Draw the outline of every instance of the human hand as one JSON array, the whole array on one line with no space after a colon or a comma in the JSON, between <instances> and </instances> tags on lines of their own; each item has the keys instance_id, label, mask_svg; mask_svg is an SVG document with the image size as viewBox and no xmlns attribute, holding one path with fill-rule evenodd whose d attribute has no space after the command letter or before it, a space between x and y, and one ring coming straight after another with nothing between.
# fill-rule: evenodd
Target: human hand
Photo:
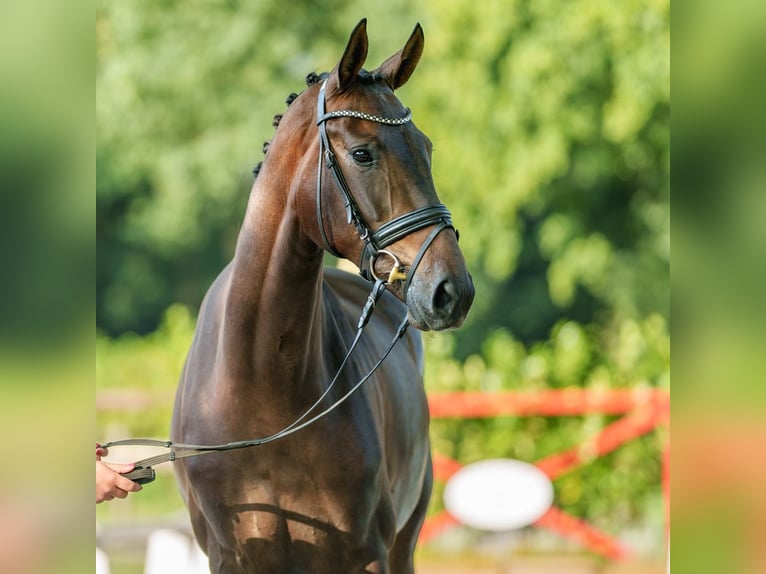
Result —
<instances>
[{"instance_id":1,"label":"human hand","mask_svg":"<svg viewBox=\"0 0 766 574\"><path fill-rule=\"evenodd\" d=\"M109 463L101 461L101 457L105 456L109 453L106 449L97 444L96 447L96 504L116 498L125 499L130 492L136 492L142 489L141 485L132 481L122 475L134 469L134 463L127 463L123 464L115 463Z\"/></svg>"}]
</instances>

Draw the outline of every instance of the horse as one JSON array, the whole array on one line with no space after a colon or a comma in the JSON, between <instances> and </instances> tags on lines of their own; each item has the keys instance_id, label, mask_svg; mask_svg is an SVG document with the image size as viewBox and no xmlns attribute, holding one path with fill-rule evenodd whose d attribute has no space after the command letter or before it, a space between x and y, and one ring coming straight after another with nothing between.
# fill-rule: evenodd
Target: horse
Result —
<instances>
[{"instance_id":1,"label":"horse","mask_svg":"<svg viewBox=\"0 0 766 574\"><path fill-rule=\"evenodd\" d=\"M369 49L365 19L354 28L339 63L328 73L308 75L306 90L289 98L252 188L233 257L210 287L201 304L196 329L179 382L171 428L171 440L186 443L224 443L254 436L277 435L281 438L258 446L175 461L176 475L198 543L208 557L212 573L413 573L413 554L432 490L428 408L423 383L423 346L419 331L456 328L464 322L475 293L448 209L438 201L431 172L432 144L411 120L411 114L393 93L410 79L425 46L419 23L403 47L372 72L362 69ZM324 266L325 251L359 262L361 276ZM358 319L362 308L374 312L361 332ZM308 421L307 412L323 414Z\"/></svg>"}]
</instances>

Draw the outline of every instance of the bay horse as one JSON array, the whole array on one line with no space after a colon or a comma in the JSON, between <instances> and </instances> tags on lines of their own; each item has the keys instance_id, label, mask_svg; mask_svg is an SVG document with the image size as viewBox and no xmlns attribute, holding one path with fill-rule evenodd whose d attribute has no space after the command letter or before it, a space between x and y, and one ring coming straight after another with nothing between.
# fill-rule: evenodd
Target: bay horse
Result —
<instances>
[{"instance_id":1,"label":"bay horse","mask_svg":"<svg viewBox=\"0 0 766 574\"><path fill-rule=\"evenodd\" d=\"M178 386L171 431L171 440L184 443L225 443L293 428L314 402L319 411L347 399L305 428L261 446L175 461L176 473L198 543L208 556L212 573L411 573L417 536L425 516L432 485L427 403L423 385L423 350L419 332L410 330L363 386L358 385L408 323L420 330L442 330L462 325L475 294L448 210L438 201L431 173L431 142L411 121L411 114L393 93L409 79L421 56L425 39L418 24L404 47L371 73L363 69L368 47L365 19L355 27L340 61L329 74L311 75L308 88L294 98L281 118L252 188L233 258L210 287L202 303L195 333ZM378 290L368 295L372 283L357 275L323 267L324 250L355 261ZM351 356L347 358L362 307L376 310Z\"/></svg>"}]
</instances>

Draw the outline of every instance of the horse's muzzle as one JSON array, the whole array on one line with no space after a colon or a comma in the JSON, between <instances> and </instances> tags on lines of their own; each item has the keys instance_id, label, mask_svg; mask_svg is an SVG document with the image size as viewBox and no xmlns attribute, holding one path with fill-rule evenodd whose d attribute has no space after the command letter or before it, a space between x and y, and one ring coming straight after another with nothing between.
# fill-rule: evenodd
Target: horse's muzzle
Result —
<instances>
[{"instance_id":1,"label":"horse's muzzle","mask_svg":"<svg viewBox=\"0 0 766 574\"><path fill-rule=\"evenodd\" d=\"M472 304L475 292L471 276L466 272L459 275L455 275L444 273L438 276L435 280L429 281L427 276L420 280L416 277L412 284L407 296L407 303L411 325L421 330L431 330L436 331L459 327L463 323Z\"/></svg>"}]
</instances>

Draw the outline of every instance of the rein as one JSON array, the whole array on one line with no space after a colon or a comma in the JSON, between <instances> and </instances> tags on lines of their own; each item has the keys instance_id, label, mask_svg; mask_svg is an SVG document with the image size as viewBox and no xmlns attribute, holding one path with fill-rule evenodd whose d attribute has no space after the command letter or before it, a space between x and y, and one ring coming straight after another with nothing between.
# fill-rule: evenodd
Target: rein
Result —
<instances>
[{"instance_id":1,"label":"rein","mask_svg":"<svg viewBox=\"0 0 766 574\"><path fill-rule=\"evenodd\" d=\"M355 338L329 385L313 404L290 424L274 434L264 437L215 445L200 445L150 439L127 439L103 443L101 447L136 445L168 448L169 452L137 461L133 470L123 475L140 484L150 483L155 477L153 466L183 458L214 452L221 452L263 445L288 436L312 424L334 410L344 402L372 376L404 335L408 327L408 317L404 317L388 347L372 368L341 397L328 407L307 419L319 406L333 388L355 349L378 301L389 283L405 280L402 292L405 299L412 278L424 254L441 231L447 228L454 228L449 210L442 204L428 205L394 218L373 232L360 210L350 191L331 146L326 130L326 122L333 118L350 117L395 126L403 125L411 121L412 115L410 109L403 118L386 118L352 110L325 111L325 81L321 86L317 103L317 122L320 138L316 198L318 223L324 245L333 255L340 256L328 240L324 227L321 206L321 187L323 162L329 168L343 197L347 215L347 223L353 223L364 245L359 267L361 276L374 283L358 322ZM435 226L421 246L406 274L397 257L385 248L412 233L429 226ZM386 280L377 276L373 265L381 254L393 258L394 264Z\"/></svg>"},{"instance_id":2,"label":"rein","mask_svg":"<svg viewBox=\"0 0 766 574\"><path fill-rule=\"evenodd\" d=\"M151 439L129 439L107 442L100 445L105 448L130 445L162 447L170 449L170 452L158 455L137 461L133 470L123 475L139 484L145 484L155 479L154 465L179 459L214 452L228 451L262 445L290 435L310 425L334 410L344 402L374 374L393 349L396 344L405 334L408 327L408 317L404 317L388 347L372 368L348 391L331 405L307 420L306 417L319 406L334 386L361 338L363 332L371 317L375 306L385 290L386 280L377 279L360 316L355 337L347 353L332 380L323 393L307 410L286 427L271 435L255 439L231 442L217 445L205 445L181 443Z\"/></svg>"}]
</instances>

